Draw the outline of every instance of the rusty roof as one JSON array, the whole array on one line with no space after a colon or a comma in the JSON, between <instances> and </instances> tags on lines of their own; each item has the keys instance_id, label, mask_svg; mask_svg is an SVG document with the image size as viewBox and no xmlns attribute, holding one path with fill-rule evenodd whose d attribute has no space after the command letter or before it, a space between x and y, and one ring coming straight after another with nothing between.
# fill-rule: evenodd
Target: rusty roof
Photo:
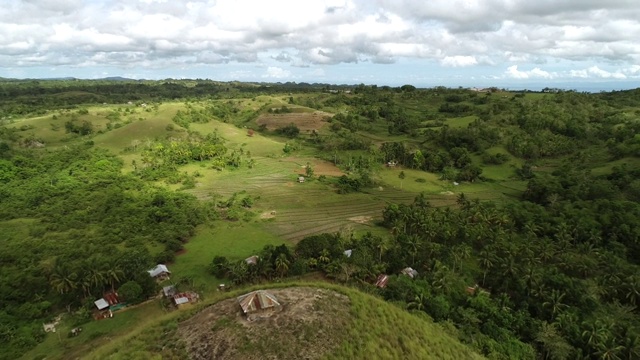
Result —
<instances>
[{"instance_id":1,"label":"rusty roof","mask_svg":"<svg viewBox=\"0 0 640 360\"><path fill-rule=\"evenodd\" d=\"M262 290L257 290L244 295L238 297L237 299L244 313L248 313L265 309L272 308L280 306L280 304L276 297L272 294L266 291Z\"/></svg>"}]
</instances>

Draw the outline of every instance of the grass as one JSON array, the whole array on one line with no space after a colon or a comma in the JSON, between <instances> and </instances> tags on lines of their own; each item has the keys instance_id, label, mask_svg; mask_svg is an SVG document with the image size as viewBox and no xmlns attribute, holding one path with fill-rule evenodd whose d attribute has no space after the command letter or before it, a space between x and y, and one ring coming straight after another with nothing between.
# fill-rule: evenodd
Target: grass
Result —
<instances>
[{"instance_id":1,"label":"grass","mask_svg":"<svg viewBox=\"0 0 640 360\"><path fill-rule=\"evenodd\" d=\"M437 194L444 191L447 191L447 186L448 182L443 181L439 179L440 176L436 174L418 170L397 167L395 168L384 168L377 174L383 183L398 189L416 194L423 192L433 194ZM404 172L405 177L404 181L399 178L400 172Z\"/></svg>"},{"instance_id":2,"label":"grass","mask_svg":"<svg viewBox=\"0 0 640 360\"><path fill-rule=\"evenodd\" d=\"M218 283L207 270L209 265L215 256L224 256L232 261L246 258L261 250L266 245L281 245L283 240L262 228L259 224L238 222L232 223L219 221L211 226L199 226L197 233L185 246L185 252L177 256L175 263L169 266L175 278L186 277L193 279L195 284L200 285L207 291L215 289Z\"/></svg>"},{"instance_id":3,"label":"grass","mask_svg":"<svg viewBox=\"0 0 640 360\"><path fill-rule=\"evenodd\" d=\"M339 346L328 354L328 359L405 359L409 358L432 359L481 359L483 358L449 335L440 326L423 316L417 316L371 295L349 288L323 282L308 282L298 281L249 287L226 293L218 293L196 307L188 310L175 312L160 316L153 321L153 325L147 324L137 326L134 331L120 336L110 343L98 348L85 356L89 359L103 359L160 358L169 346L176 347L176 335L165 335L173 333L179 321L185 320L204 308L224 299L232 298L244 293L260 288L282 288L294 286L307 286L328 289L347 295L350 301L349 310L351 315L347 321L342 322L343 329L330 335L339 340ZM297 338L291 338L292 343ZM251 357L250 351L246 356ZM258 351L259 347L252 350Z\"/></svg>"},{"instance_id":4,"label":"grass","mask_svg":"<svg viewBox=\"0 0 640 360\"><path fill-rule=\"evenodd\" d=\"M136 120L119 128L95 136L93 140L96 146L104 147L116 153L121 152L125 147L132 146L134 141L144 142L146 140L152 140L158 138L163 138L168 135L177 136L181 134L167 131L167 125L173 124L172 119L175 114L182 106L180 103L168 103L160 106L157 113L149 113L143 112L141 116L145 117L145 120ZM177 129L179 127L174 124Z\"/></svg>"},{"instance_id":5,"label":"grass","mask_svg":"<svg viewBox=\"0 0 640 360\"><path fill-rule=\"evenodd\" d=\"M158 317L162 317L166 312L156 300L122 311L116 312L113 318L90 322L80 325L83 330L79 336L69 338L68 334L73 327L69 318L65 317L56 328L56 333L47 333L45 340L22 357L26 359L73 359L82 357L93 350L110 342L115 339L135 329L143 327L154 322Z\"/></svg>"},{"instance_id":6,"label":"grass","mask_svg":"<svg viewBox=\"0 0 640 360\"><path fill-rule=\"evenodd\" d=\"M467 116L465 117L459 117L447 119L445 122L448 125L453 128L465 128L476 120L476 116Z\"/></svg>"}]
</instances>

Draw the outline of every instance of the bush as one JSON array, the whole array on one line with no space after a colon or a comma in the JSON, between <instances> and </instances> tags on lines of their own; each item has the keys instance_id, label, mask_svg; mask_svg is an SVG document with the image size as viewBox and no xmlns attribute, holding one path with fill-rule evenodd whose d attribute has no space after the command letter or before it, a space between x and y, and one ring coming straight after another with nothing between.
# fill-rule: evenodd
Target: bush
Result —
<instances>
[{"instance_id":1,"label":"bush","mask_svg":"<svg viewBox=\"0 0 640 360\"><path fill-rule=\"evenodd\" d=\"M142 295L143 291L142 287L135 281L129 281L119 287L118 291L119 295L129 304L134 304L142 301L143 299Z\"/></svg>"},{"instance_id":2,"label":"bush","mask_svg":"<svg viewBox=\"0 0 640 360\"><path fill-rule=\"evenodd\" d=\"M276 129L276 133L290 138L294 138L298 136L300 132L300 129L294 124L292 123L284 127Z\"/></svg>"},{"instance_id":3,"label":"bush","mask_svg":"<svg viewBox=\"0 0 640 360\"><path fill-rule=\"evenodd\" d=\"M222 278L226 276L229 268L229 262L226 257L222 256L215 256L213 260L209 267L209 271L217 278Z\"/></svg>"}]
</instances>

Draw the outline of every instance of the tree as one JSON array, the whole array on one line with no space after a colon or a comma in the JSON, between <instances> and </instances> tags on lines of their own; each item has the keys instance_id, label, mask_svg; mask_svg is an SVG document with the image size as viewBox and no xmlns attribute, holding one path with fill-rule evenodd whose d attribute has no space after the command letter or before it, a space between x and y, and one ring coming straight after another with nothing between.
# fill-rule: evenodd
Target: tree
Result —
<instances>
[{"instance_id":1,"label":"tree","mask_svg":"<svg viewBox=\"0 0 640 360\"><path fill-rule=\"evenodd\" d=\"M68 293L77 288L78 284L77 281L78 275L67 266L61 264L57 264L52 274L50 279L52 288L56 291L62 294Z\"/></svg>"},{"instance_id":2,"label":"tree","mask_svg":"<svg viewBox=\"0 0 640 360\"><path fill-rule=\"evenodd\" d=\"M289 261L286 255L287 254L282 253L277 256L275 263L276 268L276 272L281 276L279 277L284 277L288 271L289 269Z\"/></svg>"},{"instance_id":3,"label":"tree","mask_svg":"<svg viewBox=\"0 0 640 360\"><path fill-rule=\"evenodd\" d=\"M116 290L114 285L121 281L124 276L124 272L119 268L117 266L114 261L106 265L106 267L103 274L105 279L110 286L112 291Z\"/></svg>"},{"instance_id":4,"label":"tree","mask_svg":"<svg viewBox=\"0 0 640 360\"><path fill-rule=\"evenodd\" d=\"M141 286L137 282L133 281L128 281L121 286L118 290L119 295L129 304L134 304L139 302L143 300L142 296L143 294L143 290Z\"/></svg>"},{"instance_id":5,"label":"tree","mask_svg":"<svg viewBox=\"0 0 640 360\"><path fill-rule=\"evenodd\" d=\"M280 128L276 129L276 133L283 135L290 138L294 138L298 136L300 132L300 130L294 123L290 123L290 124Z\"/></svg>"},{"instance_id":6,"label":"tree","mask_svg":"<svg viewBox=\"0 0 640 360\"><path fill-rule=\"evenodd\" d=\"M209 269L211 273L215 276L220 279L225 277L229 271L229 262L226 257L222 256L215 256L211 264Z\"/></svg>"},{"instance_id":7,"label":"tree","mask_svg":"<svg viewBox=\"0 0 640 360\"><path fill-rule=\"evenodd\" d=\"M398 177L401 181L401 190L403 186L403 180L404 180L406 176L404 172L405 171L401 171L398 176Z\"/></svg>"},{"instance_id":8,"label":"tree","mask_svg":"<svg viewBox=\"0 0 640 360\"><path fill-rule=\"evenodd\" d=\"M314 171L309 162L307 162L305 169L305 174L307 178L309 178L313 177L314 173Z\"/></svg>"},{"instance_id":9,"label":"tree","mask_svg":"<svg viewBox=\"0 0 640 360\"><path fill-rule=\"evenodd\" d=\"M555 289L553 289L548 300L543 303L543 307L548 308L551 312L551 318L556 318L557 315L569 307L565 303L564 305L563 300L566 295L565 293Z\"/></svg>"},{"instance_id":10,"label":"tree","mask_svg":"<svg viewBox=\"0 0 640 360\"><path fill-rule=\"evenodd\" d=\"M564 339L557 329L555 325L544 322L540 330L536 336L536 341L541 344L545 355L545 359L556 360L560 360L569 359L573 349L569 343Z\"/></svg>"}]
</instances>

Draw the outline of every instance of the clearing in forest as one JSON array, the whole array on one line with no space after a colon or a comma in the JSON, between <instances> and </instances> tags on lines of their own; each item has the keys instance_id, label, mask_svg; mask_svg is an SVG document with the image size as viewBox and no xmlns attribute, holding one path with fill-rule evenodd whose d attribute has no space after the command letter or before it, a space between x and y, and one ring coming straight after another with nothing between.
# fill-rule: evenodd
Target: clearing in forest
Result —
<instances>
[{"instance_id":1,"label":"clearing in forest","mask_svg":"<svg viewBox=\"0 0 640 360\"><path fill-rule=\"evenodd\" d=\"M320 129L327 123L326 118L332 116L331 114L319 111L315 111L311 113L298 112L282 114L262 114L255 122L260 126L264 125L270 131L292 124L296 125L302 133Z\"/></svg>"}]
</instances>

